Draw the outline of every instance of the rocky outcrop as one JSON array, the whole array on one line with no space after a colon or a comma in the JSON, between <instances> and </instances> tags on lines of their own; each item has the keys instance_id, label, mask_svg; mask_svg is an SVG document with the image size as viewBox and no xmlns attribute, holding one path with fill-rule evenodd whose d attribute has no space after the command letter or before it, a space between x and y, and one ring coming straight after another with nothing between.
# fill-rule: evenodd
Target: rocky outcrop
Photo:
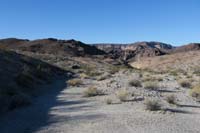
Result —
<instances>
[{"instance_id":1,"label":"rocky outcrop","mask_svg":"<svg viewBox=\"0 0 200 133\"><path fill-rule=\"evenodd\" d=\"M135 42L137 43L127 44L95 44L95 46L99 49L103 50L114 58L119 58L125 60L133 60L139 57L150 57L162 55L167 54L169 50L173 49L174 47L168 44L157 42Z\"/></svg>"}]
</instances>

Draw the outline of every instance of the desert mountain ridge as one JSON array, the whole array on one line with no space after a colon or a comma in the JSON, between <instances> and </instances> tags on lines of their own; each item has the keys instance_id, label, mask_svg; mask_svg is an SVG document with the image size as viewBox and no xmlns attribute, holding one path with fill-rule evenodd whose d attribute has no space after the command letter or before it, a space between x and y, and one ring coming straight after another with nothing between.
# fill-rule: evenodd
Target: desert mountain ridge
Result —
<instances>
[{"instance_id":1,"label":"desert mountain ridge","mask_svg":"<svg viewBox=\"0 0 200 133\"><path fill-rule=\"evenodd\" d=\"M148 42L144 41L142 42L138 42L127 44L115 44L109 43L87 44L73 39L69 40L59 40L54 38L50 38L33 40L23 39L12 38L8 38L6 39L1 39L0 42L0 47L15 50L43 53L51 53L60 55L60 54L64 55L73 56L88 56L99 55L108 56L114 59L118 59L126 61L133 61L141 57L152 57L169 54L183 52L191 51L200 49L200 43L191 43L184 45L176 47L170 44L159 42L153 42L155 41Z\"/></svg>"}]
</instances>

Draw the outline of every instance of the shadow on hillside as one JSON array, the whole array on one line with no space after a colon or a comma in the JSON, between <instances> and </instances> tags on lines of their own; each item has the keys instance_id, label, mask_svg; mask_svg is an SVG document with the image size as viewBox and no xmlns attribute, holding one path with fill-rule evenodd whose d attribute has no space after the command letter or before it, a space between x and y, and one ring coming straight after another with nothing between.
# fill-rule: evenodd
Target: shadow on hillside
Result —
<instances>
[{"instance_id":1,"label":"shadow on hillside","mask_svg":"<svg viewBox=\"0 0 200 133\"><path fill-rule=\"evenodd\" d=\"M98 117L100 117L100 115L93 114L89 115L88 114L82 115L78 114L72 117L71 116L63 115L62 114L62 113L78 111L90 109L92 107L84 105L83 104L87 101L79 100L73 100L69 99L60 100L57 96L63 92L61 91L67 87L66 80L68 79L64 78L66 79L60 79L58 80L54 83L45 87L44 89L49 89L48 93L45 94L36 98L33 105L26 107L14 110L15 111L10 112L0 119L0 132L3 133L18 132L23 133L21 132L30 133L35 132L45 127L58 122L66 122L72 120L89 120L94 119ZM61 115L57 115L52 113L52 112L56 112L55 111L60 113ZM69 106L71 105L76 105L75 107Z\"/></svg>"}]
</instances>

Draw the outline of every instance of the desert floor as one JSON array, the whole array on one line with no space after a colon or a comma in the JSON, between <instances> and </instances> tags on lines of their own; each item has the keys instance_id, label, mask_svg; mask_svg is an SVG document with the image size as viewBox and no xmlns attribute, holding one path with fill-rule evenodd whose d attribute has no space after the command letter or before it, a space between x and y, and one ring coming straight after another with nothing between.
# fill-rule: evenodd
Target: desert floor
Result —
<instances>
[{"instance_id":1,"label":"desert floor","mask_svg":"<svg viewBox=\"0 0 200 133\"><path fill-rule=\"evenodd\" d=\"M128 85L128 83L131 79L140 77L137 73L125 71L120 71L106 79L100 81L93 79L82 79L84 84L76 87L67 86L65 80L58 80L53 85L45 86L44 88L49 90L48 92L40 96L36 97L33 105L12 111L0 118L0 133L27 133L31 132L38 133L113 133L158 133L200 133L200 103L196 101L190 96L189 97L188 89L180 87L172 75L157 75L164 79L159 82L160 88L159 90L147 90L142 87L133 87ZM146 99L158 99L162 104L163 110L157 111L149 111L145 110L144 103ZM103 91L105 95L90 97L83 97L83 93L89 86L94 86ZM129 95L126 102L120 102L115 93L121 89L126 89L130 93L135 95ZM177 105L171 105L166 102L165 97L172 94L176 95L177 101ZM105 99L112 99L112 104L107 104Z\"/></svg>"}]
</instances>

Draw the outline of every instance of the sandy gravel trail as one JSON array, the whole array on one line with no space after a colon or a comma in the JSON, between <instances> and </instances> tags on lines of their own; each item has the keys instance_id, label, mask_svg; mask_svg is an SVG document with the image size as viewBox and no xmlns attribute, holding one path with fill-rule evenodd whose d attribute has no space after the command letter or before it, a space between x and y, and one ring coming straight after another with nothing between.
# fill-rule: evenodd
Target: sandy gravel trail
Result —
<instances>
[{"instance_id":1,"label":"sandy gravel trail","mask_svg":"<svg viewBox=\"0 0 200 133\"><path fill-rule=\"evenodd\" d=\"M15 110L5 115L4 117L0 118L0 133L32 133L30 132L39 133L123 133L170 133L200 133L200 106L196 104L181 107L181 109L175 113L168 112L164 113L160 112L149 112L144 110L142 101L134 102L128 102L121 104L117 104L107 105L103 100L105 96L101 96L90 98L86 98L82 97L82 93L87 87L87 85L80 87L71 87L73 88L66 87L65 81L60 80L51 86L49 86L49 92L44 95L37 98L34 104L28 107L23 108ZM119 80L125 79L124 77L120 78L118 75ZM97 81L87 81L92 83ZM103 85L101 84L95 83L98 85Z\"/></svg>"}]
</instances>

